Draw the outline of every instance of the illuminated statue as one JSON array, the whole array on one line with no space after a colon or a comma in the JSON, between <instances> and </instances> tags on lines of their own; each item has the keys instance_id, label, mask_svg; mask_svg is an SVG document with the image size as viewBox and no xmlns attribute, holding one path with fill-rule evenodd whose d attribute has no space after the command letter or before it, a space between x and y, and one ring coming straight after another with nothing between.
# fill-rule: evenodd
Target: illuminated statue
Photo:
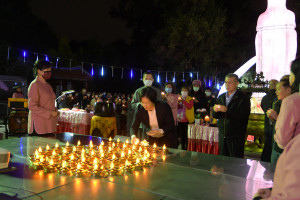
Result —
<instances>
[{"instance_id":1,"label":"illuminated statue","mask_svg":"<svg viewBox=\"0 0 300 200\"><path fill-rule=\"evenodd\" d=\"M290 73L290 67L291 61L295 60L297 48L297 34L295 30L296 25L295 21L295 17L294 13L286 8L286 0L268 0L268 7L266 11L259 16L257 24L257 33L255 42L256 48L256 58L257 56L256 71L258 73L263 72L266 80L276 79L279 80L282 76Z\"/></svg>"}]
</instances>

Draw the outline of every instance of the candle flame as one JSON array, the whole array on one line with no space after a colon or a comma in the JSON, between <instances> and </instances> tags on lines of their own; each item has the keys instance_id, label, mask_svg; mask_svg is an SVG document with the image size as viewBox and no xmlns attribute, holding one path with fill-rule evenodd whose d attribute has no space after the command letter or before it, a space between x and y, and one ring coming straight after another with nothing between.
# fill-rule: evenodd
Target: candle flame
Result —
<instances>
[{"instance_id":1,"label":"candle flame","mask_svg":"<svg viewBox=\"0 0 300 200\"><path fill-rule=\"evenodd\" d=\"M58 148L59 146L57 142L56 141L55 148Z\"/></svg>"},{"instance_id":2,"label":"candle flame","mask_svg":"<svg viewBox=\"0 0 300 200\"><path fill-rule=\"evenodd\" d=\"M164 143L163 148L164 152L166 149L166 145Z\"/></svg>"},{"instance_id":3,"label":"candle flame","mask_svg":"<svg viewBox=\"0 0 300 200\"><path fill-rule=\"evenodd\" d=\"M120 141L119 137L118 139L117 137L117 143L121 142Z\"/></svg>"},{"instance_id":4,"label":"candle flame","mask_svg":"<svg viewBox=\"0 0 300 200\"><path fill-rule=\"evenodd\" d=\"M91 152L92 157L93 155L94 157L95 152L93 149Z\"/></svg>"},{"instance_id":5,"label":"candle flame","mask_svg":"<svg viewBox=\"0 0 300 200\"><path fill-rule=\"evenodd\" d=\"M95 165L94 163L94 170L97 170L98 168L97 162Z\"/></svg>"},{"instance_id":6,"label":"candle flame","mask_svg":"<svg viewBox=\"0 0 300 200\"><path fill-rule=\"evenodd\" d=\"M65 168L67 166L67 162L65 161L63 161L62 164L62 168Z\"/></svg>"},{"instance_id":7,"label":"candle flame","mask_svg":"<svg viewBox=\"0 0 300 200\"><path fill-rule=\"evenodd\" d=\"M125 163L125 167L127 167L129 164L128 160L126 159Z\"/></svg>"},{"instance_id":8,"label":"candle flame","mask_svg":"<svg viewBox=\"0 0 300 200\"><path fill-rule=\"evenodd\" d=\"M128 155L132 154L131 153L131 149L128 150Z\"/></svg>"},{"instance_id":9,"label":"candle flame","mask_svg":"<svg viewBox=\"0 0 300 200\"><path fill-rule=\"evenodd\" d=\"M111 147L110 148L109 146L108 151L111 151Z\"/></svg>"},{"instance_id":10,"label":"candle flame","mask_svg":"<svg viewBox=\"0 0 300 200\"><path fill-rule=\"evenodd\" d=\"M56 154L55 150L53 150L52 153L53 156L57 155Z\"/></svg>"},{"instance_id":11,"label":"candle flame","mask_svg":"<svg viewBox=\"0 0 300 200\"><path fill-rule=\"evenodd\" d=\"M83 148L81 153L84 154L85 154L85 149Z\"/></svg>"},{"instance_id":12,"label":"candle flame","mask_svg":"<svg viewBox=\"0 0 300 200\"><path fill-rule=\"evenodd\" d=\"M114 169L114 164L115 163L111 162L110 169Z\"/></svg>"},{"instance_id":13,"label":"candle flame","mask_svg":"<svg viewBox=\"0 0 300 200\"><path fill-rule=\"evenodd\" d=\"M156 143L153 144L153 149L156 149L157 145L156 147Z\"/></svg>"},{"instance_id":14,"label":"candle flame","mask_svg":"<svg viewBox=\"0 0 300 200\"><path fill-rule=\"evenodd\" d=\"M147 156L145 155L144 154L143 160L146 161L147 160Z\"/></svg>"},{"instance_id":15,"label":"candle flame","mask_svg":"<svg viewBox=\"0 0 300 200\"><path fill-rule=\"evenodd\" d=\"M76 151L76 147L74 145L73 147L73 151L75 152Z\"/></svg>"},{"instance_id":16,"label":"candle flame","mask_svg":"<svg viewBox=\"0 0 300 200\"><path fill-rule=\"evenodd\" d=\"M51 166L55 163L54 162L52 158L49 163Z\"/></svg>"},{"instance_id":17,"label":"candle flame","mask_svg":"<svg viewBox=\"0 0 300 200\"><path fill-rule=\"evenodd\" d=\"M126 140L126 144L129 144L129 140L127 138Z\"/></svg>"},{"instance_id":18,"label":"candle flame","mask_svg":"<svg viewBox=\"0 0 300 200\"><path fill-rule=\"evenodd\" d=\"M114 160L116 157L114 153L112 156L112 160Z\"/></svg>"},{"instance_id":19,"label":"candle flame","mask_svg":"<svg viewBox=\"0 0 300 200\"><path fill-rule=\"evenodd\" d=\"M40 158L39 154L35 154L35 159L39 159Z\"/></svg>"},{"instance_id":20,"label":"candle flame","mask_svg":"<svg viewBox=\"0 0 300 200\"><path fill-rule=\"evenodd\" d=\"M65 154L67 153L67 149L64 148L63 151L64 155Z\"/></svg>"},{"instance_id":21,"label":"candle flame","mask_svg":"<svg viewBox=\"0 0 300 200\"><path fill-rule=\"evenodd\" d=\"M42 152L42 148L40 146L38 151L41 153Z\"/></svg>"},{"instance_id":22,"label":"candle flame","mask_svg":"<svg viewBox=\"0 0 300 200\"><path fill-rule=\"evenodd\" d=\"M136 150L134 149L136 148L134 144L132 147L132 150Z\"/></svg>"},{"instance_id":23,"label":"candle flame","mask_svg":"<svg viewBox=\"0 0 300 200\"><path fill-rule=\"evenodd\" d=\"M124 142L123 147L124 150L126 148L126 144Z\"/></svg>"},{"instance_id":24,"label":"candle flame","mask_svg":"<svg viewBox=\"0 0 300 200\"><path fill-rule=\"evenodd\" d=\"M79 162L77 165L77 169L81 169L81 166Z\"/></svg>"},{"instance_id":25,"label":"candle flame","mask_svg":"<svg viewBox=\"0 0 300 200\"><path fill-rule=\"evenodd\" d=\"M140 146L139 148L139 152L142 152L142 148Z\"/></svg>"},{"instance_id":26,"label":"candle flame","mask_svg":"<svg viewBox=\"0 0 300 200\"><path fill-rule=\"evenodd\" d=\"M69 142L67 140L66 145L68 148L69 146Z\"/></svg>"},{"instance_id":27,"label":"candle flame","mask_svg":"<svg viewBox=\"0 0 300 200\"><path fill-rule=\"evenodd\" d=\"M111 136L110 138L109 136L109 142L113 141L112 140Z\"/></svg>"},{"instance_id":28,"label":"candle flame","mask_svg":"<svg viewBox=\"0 0 300 200\"><path fill-rule=\"evenodd\" d=\"M102 159L104 157L104 153L102 151L101 156Z\"/></svg>"},{"instance_id":29,"label":"candle flame","mask_svg":"<svg viewBox=\"0 0 300 200\"><path fill-rule=\"evenodd\" d=\"M135 141L135 145L138 145L139 144L139 140L138 139Z\"/></svg>"},{"instance_id":30,"label":"candle flame","mask_svg":"<svg viewBox=\"0 0 300 200\"><path fill-rule=\"evenodd\" d=\"M138 157L136 160L136 164L138 164L140 162Z\"/></svg>"},{"instance_id":31,"label":"candle flame","mask_svg":"<svg viewBox=\"0 0 300 200\"><path fill-rule=\"evenodd\" d=\"M86 158L83 156L81 159L82 162L85 162Z\"/></svg>"},{"instance_id":32,"label":"candle flame","mask_svg":"<svg viewBox=\"0 0 300 200\"><path fill-rule=\"evenodd\" d=\"M48 144L47 143L46 150L48 151L50 148Z\"/></svg>"},{"instance_id":33,"label":"candle flame","mask_svg":"<svg viewBox=\"0 0 300 200\"><path fill-rule=\"evenodd\" d=\"M80 140L78 140L77 146L80 146L81 144Z\"/></svg>"},{"instance_id":34,"label":"candle flame","mask_svg":"<svg viewBox=\"0 0 300 200\"><path fill-rule=\"evenodd\" d=\"M121 158L124 158L125 156L124 152L122 150L121 154Z\"/></svg>"},{"instance_id":35,"label":"candle flame","mask_svg":"<svg viewBox=\"0 0 300 200\"><path fill-rule=\"evenodd\" d=\"M104 141L102 141L101 144L101 146L104 146Z\"/></svg>"},{"instance_id":36,"label":"candle flame","mask_svg":"<svg viewBox=\"0 0 300 200\"><path fill-rule=\"evenodd\" d=\"M95 164L99 163L98 162L98 159L96 157L93 162Z\"/></svg>"},{"instance_id":37,"label":"candle flame","mask_svg":"<svg viewBox=\"0 0 300 200\"><path fill-rule=\"evenodd\" d=\"M37 155L39 154L38 150L36 149L34 154Z\"/></svg>"},{"instance_id":38,"label":"candle flame","mask_svg":"<svg viewBox=\"0 0 300 200\"><path fill-rule=\"evenodd\" d=\"M74 155L72 153L70 159L73 160L74 160Z\"/></svg>"},{"instance_id":39,"label":"candle flame","mask_svg":"<svg viewBox=\"0 0 300 200\"><path fill-rule=\"evenodd\" d=\"M113 141L112 145L113 149L115 147L115 143Z\"/></svg>"},{"instance_id":40,"label":"candle flame","mask_svg":"<svg viewBox=\"0 0 300 200\"><path fill-rule=\"evenodd\" d=\"M42 156L40 159L41 164L42 163L44 162L44 158Z\"/></svg>"}]
</instances>

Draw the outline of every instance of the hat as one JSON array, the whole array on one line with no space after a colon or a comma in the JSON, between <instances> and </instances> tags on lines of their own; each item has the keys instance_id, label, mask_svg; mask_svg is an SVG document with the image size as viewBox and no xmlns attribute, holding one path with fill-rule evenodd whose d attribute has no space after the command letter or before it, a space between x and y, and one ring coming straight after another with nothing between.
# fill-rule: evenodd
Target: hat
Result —
<instances>
[{"instance_id":1,"label":"hat","mask_svg":"<svg viewBox=\"0 0 300 200\"><path fill-rule=\"evenodd\" d=\"M16 86L12 87L12 89L17 89L23 87L19 85Z\"/></svg>"},{"instance_id":2,"label":"hat","mask_svg":"<svg viewBox=\"0 0 300 200\"><path fill-rule=\"evenodd\" d=\"M196 84L201 85L201 81L199 80L195 80L191 83L194 85Z\"/></svg>"}]
</instances>

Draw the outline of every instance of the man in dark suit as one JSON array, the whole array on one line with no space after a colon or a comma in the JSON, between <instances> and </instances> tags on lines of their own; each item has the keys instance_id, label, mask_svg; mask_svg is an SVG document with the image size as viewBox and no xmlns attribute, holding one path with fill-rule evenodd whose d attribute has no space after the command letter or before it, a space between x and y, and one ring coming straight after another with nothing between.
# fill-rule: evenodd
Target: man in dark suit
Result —
<instances>
[{"instance_id":1,"label":"man in dark suit","mask_svg":"<svg viewBox=\"0 0 300 200\"><path fill-rule=\"evenodd\" d=\"M214 107L214 117L218 119L219 135L219 147L220 155L242 158L244 157L244 150L245 136L247 128L248 121L250 113L250 98L236 88L239 86L238 76L234 74L227 74L225 80L225 84L227 92L223 94L219 97L215 106Z\"/></svg>"},{"instance_id":2,"label":"man in dark suit","mask_svg":"<svg viewBox=\"0 0 300 200\"><path fill-rule=\"evenodd\" d=\"M265 114L264 132L265 136L264 143L264 148L261 157L261 161L269 162L271 161L272 143L273 143L272 136L273 135L272 133L273 127L268 117L267 116L267 111L272 108L273 102L277 99L276 92L276 84L279 82L276 80L272 79L270 82L269 87L269 91L262 99L261 106Z\"/></svg>"}]
</instances>

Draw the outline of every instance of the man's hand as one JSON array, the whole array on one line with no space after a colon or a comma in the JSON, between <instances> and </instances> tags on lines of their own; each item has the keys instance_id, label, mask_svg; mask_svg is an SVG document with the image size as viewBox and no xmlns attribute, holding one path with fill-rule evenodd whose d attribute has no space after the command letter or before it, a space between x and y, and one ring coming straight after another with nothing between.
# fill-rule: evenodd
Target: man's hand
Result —
<instances>
[{"instance_id":1,"label":"man's hand","mask_svg":"<svg viewBox=\"0 0 300 200\"><path fill-rule=\"evenodd\" d=\"M217 112L227 112L227 107L222 105L215 105L213 108L214 111Z\"/></svg>"},{"instance_id":2,"label":"man's hand","mask_svg":"<svg viewBox=\"0 0 300 200\"><path fill-rule=\"evenodd\" d=\"M135 144L134 145L139 143L139 139L135 136L132 136L131 139L131 144Z\"/></svg>"},{"instance_id":3,"label":"man's hand","mask_svg":"<svg viewBox=\"0 0 300 200\"><path fill-rule=\"evenodd\" d=\"M277 120L278 116L278 114L275 110L271 109L270 108L267 112L267 115L270 119Z\"/></svg>"}]
</instances>

